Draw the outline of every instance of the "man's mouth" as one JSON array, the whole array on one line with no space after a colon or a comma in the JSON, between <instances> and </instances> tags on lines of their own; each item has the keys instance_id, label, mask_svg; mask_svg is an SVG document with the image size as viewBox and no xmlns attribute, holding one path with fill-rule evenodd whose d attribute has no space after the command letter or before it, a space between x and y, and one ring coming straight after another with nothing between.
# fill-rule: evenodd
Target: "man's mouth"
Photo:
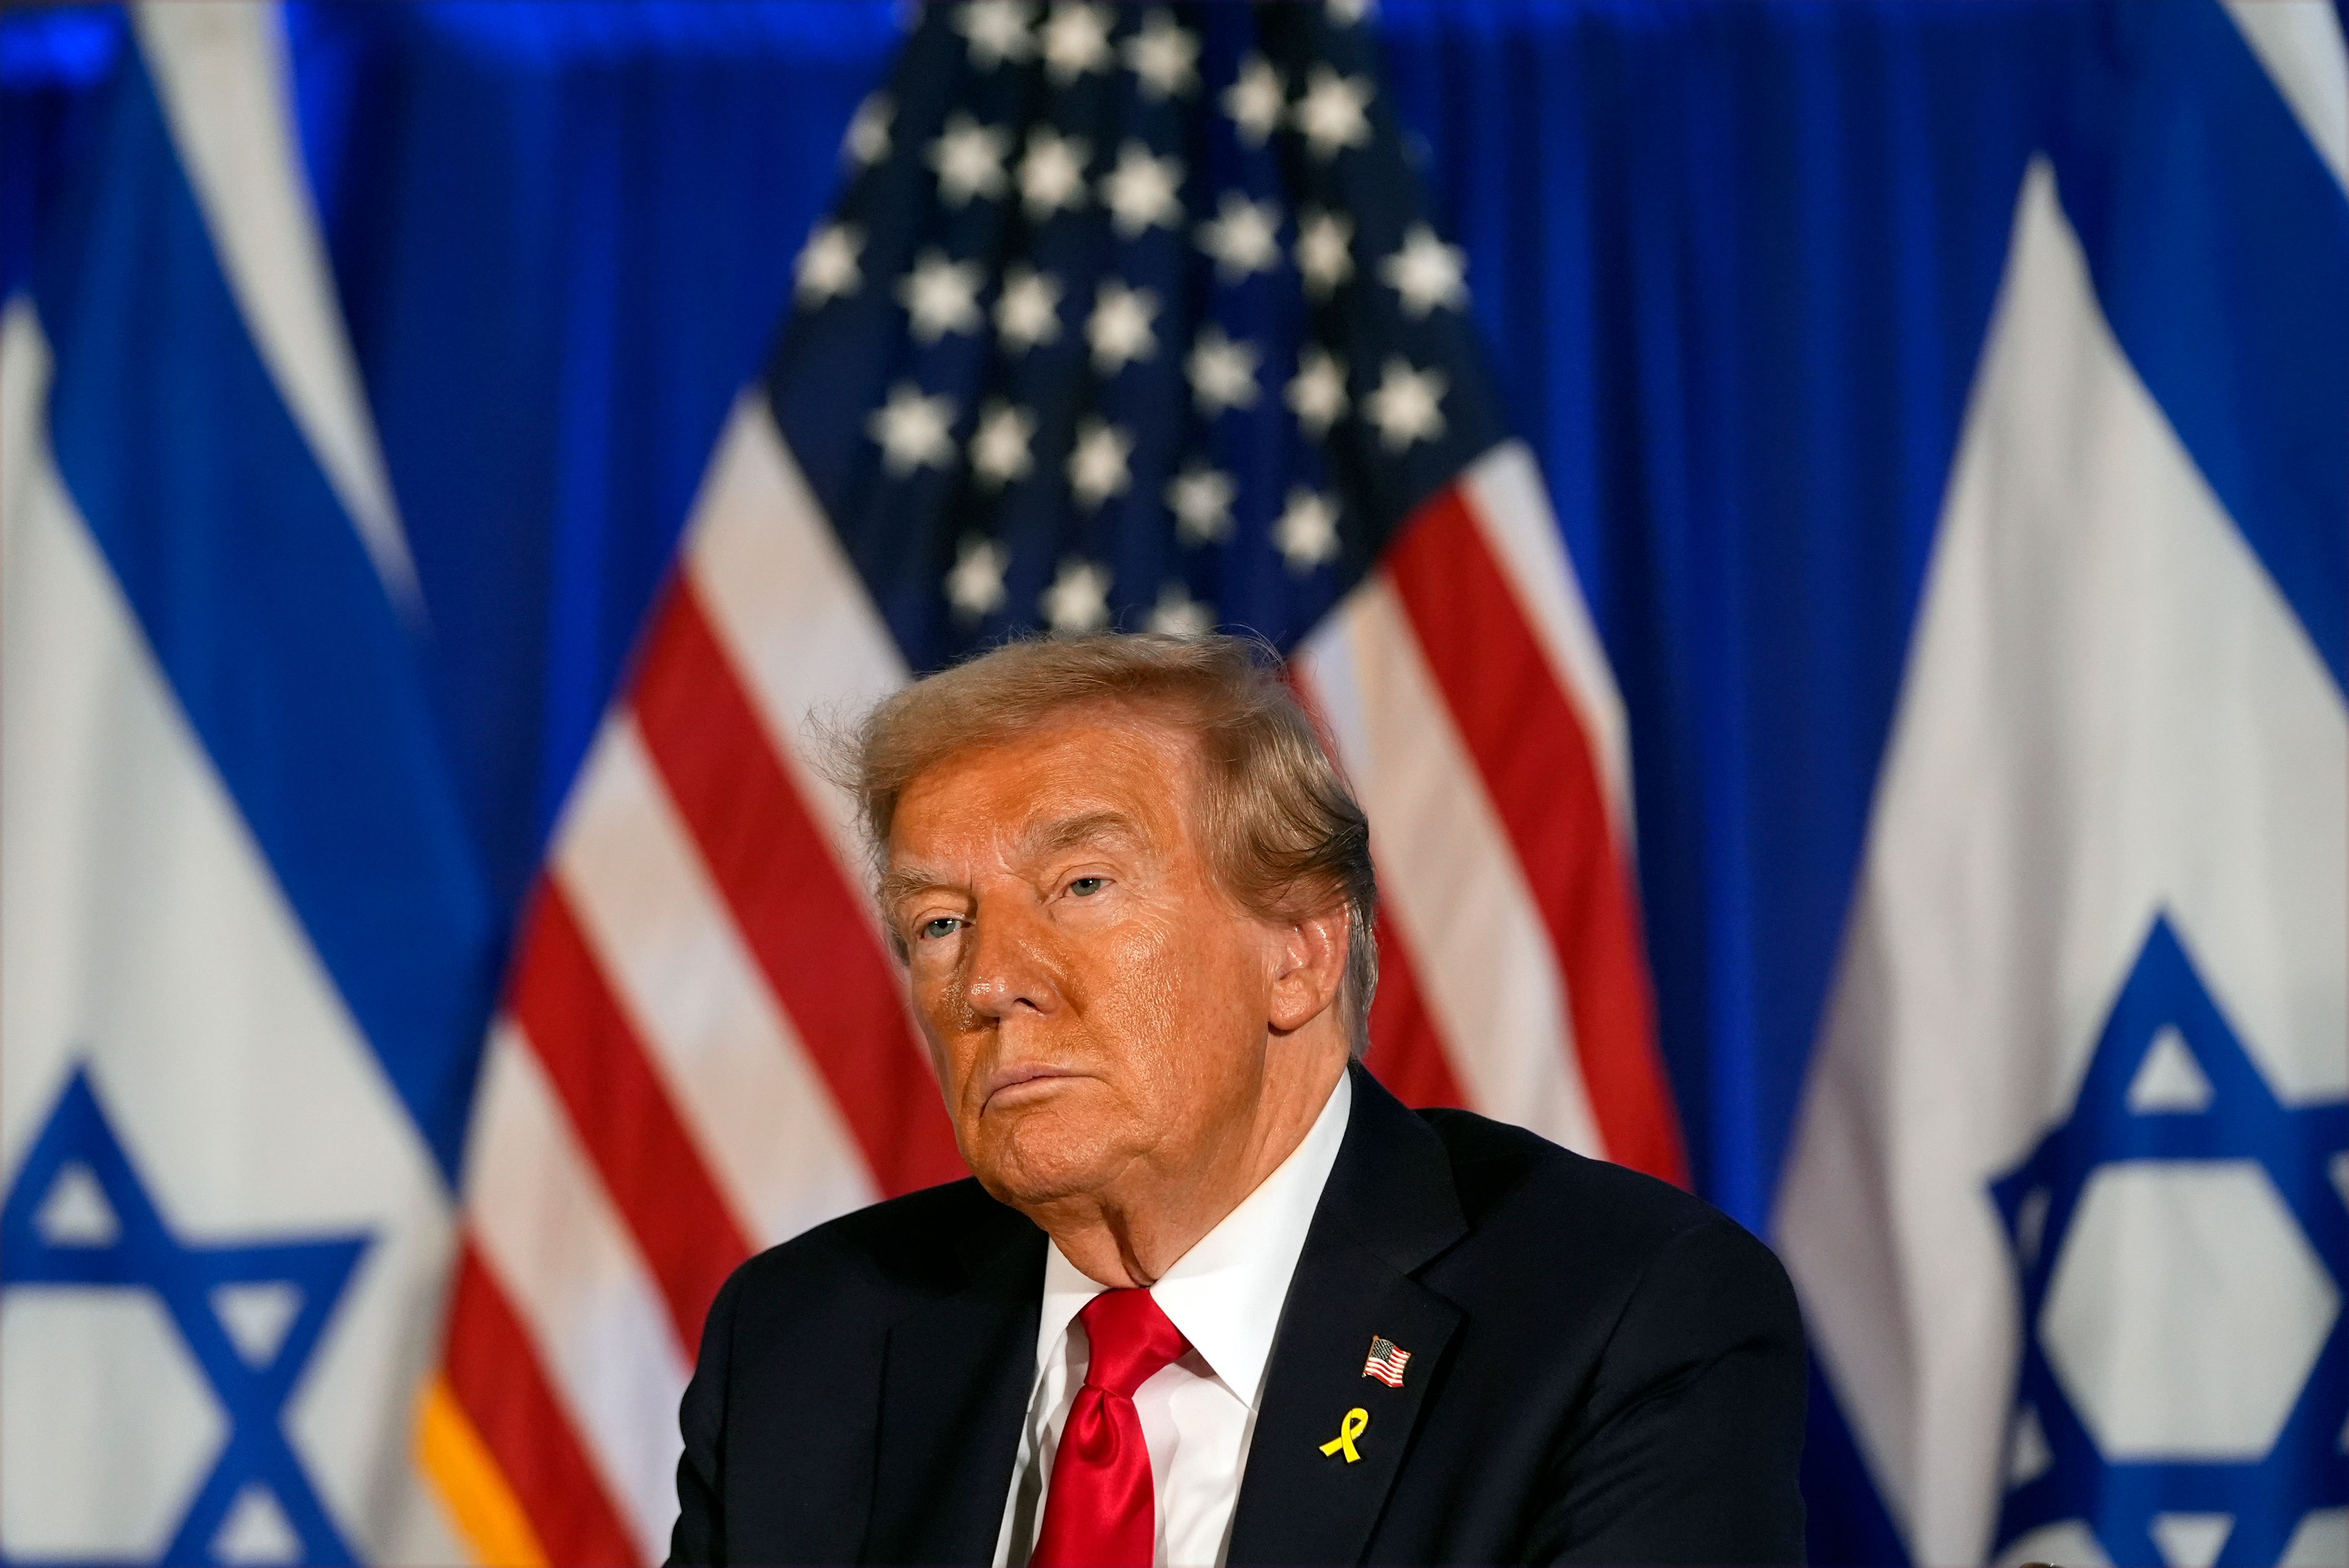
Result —
<instances>
[{"instance_id":1,"label":"man's mouth","mask_svg":"<svg viewBox=\"0 0 2349 1568\"><path fill-rule=\"evenodd\" d=\"M988 1079L982 1109L1008 1107L1051 1092L1054 1085L1082 1075L1055 1065L1030 1063L1006 1065L996 1070Z\"/></svg>"}]
</instances>

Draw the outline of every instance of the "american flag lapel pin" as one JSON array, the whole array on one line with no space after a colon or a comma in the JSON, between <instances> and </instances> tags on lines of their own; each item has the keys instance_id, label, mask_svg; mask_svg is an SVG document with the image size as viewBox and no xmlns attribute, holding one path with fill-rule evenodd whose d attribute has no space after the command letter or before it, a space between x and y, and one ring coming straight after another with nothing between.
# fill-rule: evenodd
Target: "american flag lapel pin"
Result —
<instances>
[{"instance_id":1,"label":"american flag lapel pin","mask_svg":"<svg viewBox=\"0 0 2349 1568\"><path fill-rule=\"evenodd\" d=\"M1363 1370L1363 1376L1373 1377L1392 1387L1401 1388L1411 1354L1381 1335L1372 1339Z\"/></svg>"}]
</instances>

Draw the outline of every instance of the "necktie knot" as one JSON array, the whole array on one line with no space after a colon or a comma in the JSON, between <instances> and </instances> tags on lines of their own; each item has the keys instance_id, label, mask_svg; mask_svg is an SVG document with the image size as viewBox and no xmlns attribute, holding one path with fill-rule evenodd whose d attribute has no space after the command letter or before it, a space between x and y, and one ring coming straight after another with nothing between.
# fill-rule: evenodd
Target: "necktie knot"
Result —
<instances>
[{"instance_id":1,"label":"necktie knot","mask_svg":"<svg viewBox=\"0 0 2349 1568\"><path fill-rule=\"evenodd\" d=\"M1143 1383L1189 1350L1189 1343L1143 1288L1105 1290L1079 1313L1091 1345L1085 1385L1119 1397L1131 1398Z\"/></svg>"},{"instance_id":2,"label":"necktie knot","mask_svg":"<svg viewBox=\"0 0 2349 1568\"><path fill-rule=\"evenodd\" d=\"M1058 1449L1030 1568L1148 1568L1154 1557L1156 1511L1150 1456L1133 1396L1142 1384L1188 1350L1187 1341L1143 1288L1112 1289L1094 1297L1078 1314L1090 1344L1086 1377L1071 1402Z\"/></svg>"}]
</instances>

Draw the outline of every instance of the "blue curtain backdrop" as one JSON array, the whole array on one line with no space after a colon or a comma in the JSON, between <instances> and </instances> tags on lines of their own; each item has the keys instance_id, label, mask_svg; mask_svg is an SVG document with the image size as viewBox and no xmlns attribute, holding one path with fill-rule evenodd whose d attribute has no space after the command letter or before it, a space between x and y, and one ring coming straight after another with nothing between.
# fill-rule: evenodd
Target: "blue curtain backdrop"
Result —
<instances>
[{"instance_id":1,"label":"blue curtain backdrop","mask_svg":"<svg viewBox=\"0 0 2349 1568\"><path fill-rule=\"evenodd\" d=\"M1541 458L1629 707L1635 753L1641 882L1666 1053L1702 1191L1764 1232L1841 928L1936 516L2026 159L2045 150L2075 183L2096 172L2095 113L2132 50L2193 47L2199 5L1668 3L1388 3L1381 11L1392 88L1469 274L1509 410ZM487 877L507 922L631 645L733 393L760 362L788 296L795 249L836 188L836 146L854 105L885 73L901 32L895 5L295 5L288 14L303 140L352 335L431 613L432 687ZM88 110L129 46L123 17L103 10L14 14L0 24L0 292L26 276ZM1814 1551L1824 1561L1891 1561L1899 1552L1824 1402L1813 1440Z\"/></svg>"}]
</instances>

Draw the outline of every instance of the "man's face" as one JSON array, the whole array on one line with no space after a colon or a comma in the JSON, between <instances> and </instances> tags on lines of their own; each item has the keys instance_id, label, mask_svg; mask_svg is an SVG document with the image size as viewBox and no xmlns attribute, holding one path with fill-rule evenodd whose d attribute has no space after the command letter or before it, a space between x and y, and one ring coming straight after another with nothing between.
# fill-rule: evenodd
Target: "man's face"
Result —
<instances>
[{"instance_id":1,"label":"man's face","mask_svg":"<svg viewBox=\"0 0 2349 1568\"><path fill-rule=\"evenodd\" d=\"M886 915L908 949L911 990L963 1154L991 1193L1023 1207L1174 1181L1239 1154L1263 1092L1268 1023L1282 953L1282 930L1247 914L1216 884L1194 823L1200 765L1192 739L1164 721L1112 709L1082 709L1008 743L955 754L917 777L902 796L893 822L884 892Z\"/></svg>"}]
</instances>

